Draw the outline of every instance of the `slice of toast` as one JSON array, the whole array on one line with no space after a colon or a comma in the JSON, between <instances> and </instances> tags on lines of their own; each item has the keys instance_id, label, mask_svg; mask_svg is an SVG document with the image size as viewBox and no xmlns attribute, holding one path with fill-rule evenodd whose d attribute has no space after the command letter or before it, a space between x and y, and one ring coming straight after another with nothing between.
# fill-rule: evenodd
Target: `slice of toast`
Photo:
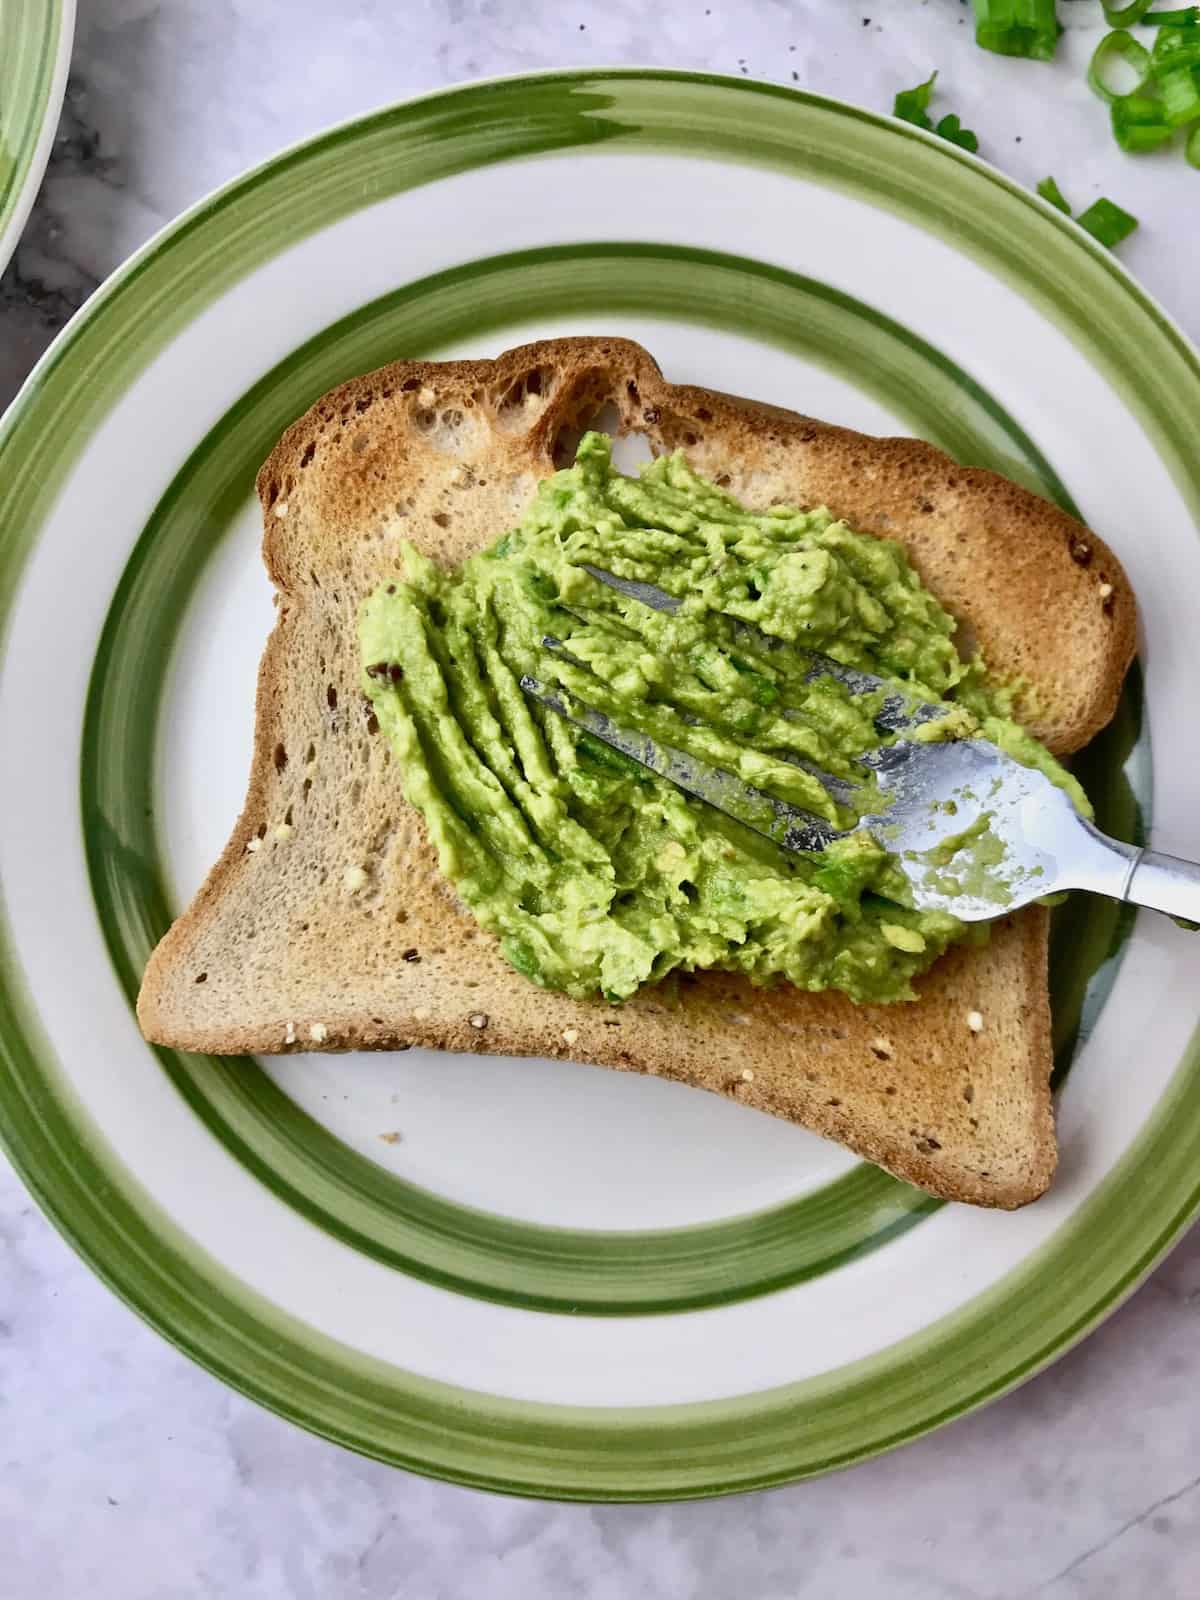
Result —
<instances>
[{"instance_id":1,"label":"slice of toast","mask_svg":"<svg viewBox=\"0 0 1200 1600\"><path fill-rule=\"evenodd\" d=\"M608 406L657 450L683 447L696 467L754 507L777 501L829 506L857 529L902 541L928 585L961 620L997 674L1026 685L1016 714L1058 754L1078 748L1110 719L1134 645L1135 605L1120 564L1089 531L1047 502L986 471L962 468L924 442L867 437L767 406L666 382L646 351L623 339L574 338L534 344L489 361L395 364L336 388L287 431L259 473L266 564L279 593L278 619L260 667L254 759L245 809L223 854L190 907L156 948L145 975L137 1012L148 1040L191 1050L222 1053L410 1047L554 1056L664 1076L724 1093L828 1136L938 1196L1013 1208L1043 1193L1055 1169L1045 912L1035 907L998 922L988 947L954 949L921 982L917 1003L858 1007L841 994L752 989L743 979L712 973L672 981L617 1008L541 990L513 971L444 881L361 689L356 624L362 598L402 567L398 542L406 537L449 564L488 544L517 521L538 480L569 455L583 425Z\"/></svg>"}]
</instances>

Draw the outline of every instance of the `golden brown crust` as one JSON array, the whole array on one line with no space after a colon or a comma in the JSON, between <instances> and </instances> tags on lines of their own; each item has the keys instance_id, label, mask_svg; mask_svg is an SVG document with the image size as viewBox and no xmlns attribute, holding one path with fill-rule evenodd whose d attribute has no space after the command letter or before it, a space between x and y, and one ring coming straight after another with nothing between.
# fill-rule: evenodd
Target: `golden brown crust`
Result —
<instances>
[{"instance_id":1,"label":"golden brown crust","mask_svg":"<svg viewBox=\"0 0 1200 1600\"><path fill-rule=\"evenodd\" d=\"M1110 717L1134 643L1134 603L1120 566L1101 541L1048 503L988 473L961 468L917 440L878 440L714 392L668 385L646 351L621 339L568 339L529 345L490 362L398 363L338 387L286 431L257 478L265 515L264 560L280 592L279 616L260 667L254 759L247 802L220 861L150 960L138 1005L147 1038L182 1048L220 1052L429 1047L556 1056L666 1076L716 1091L824 1133L933 1193L989 1205L1019 1206L1044 1191L1054 1170L1045 913L1033 908L999 924L987 949L956 949L923 980L918 1004L858 1008L839 994L752 990L743 980L713 973L671 983L617 1010L540 991L510 969L446 886L359 691L355 614L363 596L400 563L398 543L407 536L444 561L458 561L516 521L537 479L553 469L556 444L607 404L657 448L677 447L748 502L827 503L855 526L905 543L929 584L977 637L995 670L1026 679L1025 718L1055 750L1075 750Z\"/></svg>"}]
</instances>

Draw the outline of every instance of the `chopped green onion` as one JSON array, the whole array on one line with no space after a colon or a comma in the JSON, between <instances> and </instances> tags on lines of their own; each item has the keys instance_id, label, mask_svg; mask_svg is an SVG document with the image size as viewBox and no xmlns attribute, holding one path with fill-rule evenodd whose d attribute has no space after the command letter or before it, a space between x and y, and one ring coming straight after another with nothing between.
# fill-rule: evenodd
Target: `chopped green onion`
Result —
<instances>
[{"instance_id":1,"label":"chopped green onion","mask_svg":"<svg viewBox=\"0 0 1200 1600\"><path fill-rule=\"evenodd\" d=\"M1156 83L1162 100L1163 118L1173 128L1182 127L1200 118L1200 80L1195 69L1188 67L1179 67L1157 74Z\"/></svg>"},{"instance_id":2,"label":"chopped green onion","mask_svg":"<svg viewBox=\"0 0 1200 1600\"><path fill-rule=\"evenodd\" d=\"M1151 53L1125 30L1117 30L1105 35L1098 44L1090 62L1087 77L1088 84L1100 98L1110 103L1125 95L1136 93L1145 86L1151 71ZM1118 59L1134 72L1137 81L1124 90L1108 82L1110 65Z\"/></svg>"},{"instance_id":3,"label":"chopped green onion","mask_svg":"<svg viewBox=\"0 0 1200 1600\"><path fill-rule=\"evenodd\" d=\"M981 47L1002 54L1048 61L1053 58L1061 28L1058 24L1054 0L974 0L976 20L976 41Z\"/></svg>"},{"instance_id":4,"label":"chopped green onion","mask_svg":"<svg viewBox=\"0 0 1200 1600\"><path fill-rule=\"evenodd\" d=\"M1200 21L1200 6L1193 5L1179 9L1159 12L1148 11L1140 19L1143 24L1156 26L1191 26Z\"/></svg>"},{"instance_id":5,"label":"chopped green onion","mask_svg":"<svg viewBox=\"0 0 1200 1600\"><path fill-rule=\"evenodd\" d=\"M925 82L911 89L898 92L894 98L893 115L917 126L927 129L933 129L932 119L927 115L927 109L937 77L936 69Z\"/></svg>"},{"instance_id":6,"label":"chopped green onion","mask_svg":"<svg viewBox=\"0 0 1200 1600\"><path fill-rule=\"evenodd\" d=\"M959 117L952 113L943 116L935 126L927 111L937 77L936 69L927 80L914 88L897 93L894 99L893 115L923 129L934 131L940 136L971 152L978 151L978 138L972 130L962 128Z\"/></svg>"},{"instance_id":7,"label":"chopped green onion","mask_svg":"<svg viewBox=\"0 0 1200 1600\"><path fill-rule=\"evenodd\" d=\"M936 126L935 131L938 135L971 152L978 151L978 137L972 130L962 128L959 117L951 112L940 119Z\"/></svg>"},{"instance_id":8,"label":"chopped green onion","mask_svg":"<svg viewBox=\"0 0 1200 1600\"><path fill-rule=\"evenodd\" d=\"M1151 6L1152 0L1132 0L1132 3L1124 5L1113 5L1104 0L1103 9L1105 18L1110 25L1117 28L1123 28L1140 21Z\"/></svg>"},{"instance_id":9,"label":"chopped green onion","mask_svg":"<svg viewBox=\"0 0 1200 1600\"><path fill-rule=\"evenodd\" d=\"M1200 169L1200 123L1189 134L1185 147L1185 156L1188 162L1194 167Z\"/></svg>"},{"instance_id":10,"label":"chopped green onion","mask_svg":"<svg viewBox=\"0 0 1200 1600\"><path fill-rule=\"evenodd\" d=\"M1155 97L1135 93L1119 98L1112 103L1111 112L1113 134L1120 148L1130 153L1142 153L1156 149L1170 140L1174 129L1165 121L1162 103Z\"/></svg>"},{"instance_id":11,"label":"chopped green onion","mask_svg":"<svg viewBox=\"0 0 1200 1600\"><path fill-rule=\"evenodd\" d=\"M1111 248L1132 233L1138 226L1137 219L1106 198L1100 198L1085 210L1076 220L1101 243ZM1071 215L1070 207L1053 177L1047 177L1037 184L1037 193L1068 216ZM1200 138L1197 138L1197 165L1200 165Z\"/></svg>"},{"instance_id":12,"label":"chopped green onion","mask_svg":"<svg viewBox=\"0 0 1200 1600\"><path fill-rule=\"evenodd\" d=\"M1175 67L1200 65L1200 25L1177 28L1161 28L1156 36L1151 57L1151 69L1155 72Z\"/></svg>"},{"instance_id":13,"label":"chopped green onion","mask_svg":"<svg viewBox=\"0 0 1200 1600\"><path fill-rule=\"evenodd\" d=\"M1099 198L1075 220L1101 243L1111 248L1132 234L1138 226L1137 219L1106 198Z\"/></svg>"},{"instance_id":14,"label":"chopped green onion","mask_svg":"<svg viewBox=\"0 0 1200 1600\"><path fill-rule=\"evenodd\" d=\"M1038 194L1066 215L1071 216L1070 208L1053 177L1047 177L1039 182L1036 187Z\"/></svg>"}]
</instances>

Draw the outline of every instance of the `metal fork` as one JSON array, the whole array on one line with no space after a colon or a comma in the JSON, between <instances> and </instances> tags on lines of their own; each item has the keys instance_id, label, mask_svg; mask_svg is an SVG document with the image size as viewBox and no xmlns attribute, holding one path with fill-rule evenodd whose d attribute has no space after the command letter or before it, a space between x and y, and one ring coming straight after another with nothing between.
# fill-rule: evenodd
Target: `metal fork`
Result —
<instances>
[{"instance_id":1,"label":"metal fork","mask_svg":"<svg viewBox=\"0 0 1200 1600\"><path fill-rule=\"evenodd\" d=\"M850 832L868 831L884 845L907 877L914 908L944 910L967 922L991 919L1047 895L1070 889L1089 890L1200 924L1200 865L1110 838L1079 815L1069 797L1044 774L1024 766L986 740L968 739L922 742L901 739L858 759L887 801L885 809L863 816ZM565 692L525 675L522 690L556 714L789 852L815 853L846 834L825 821L679 749L624 727ZM735 634L752 639L758 649L790 649L810 663L806 678L834 677L856 696L888 689L875 722L881 732L896 732L944 714L944 708L916 700L877 677L771 637L747 623L731 619ZM673 613L683 602L662 589L587 565L584 569L599 582L655 610ZM815 772L838 801L848 798L846 780ZM545 647L562 650L560 642L548 636Z\"/></svg>"}]
</instances>

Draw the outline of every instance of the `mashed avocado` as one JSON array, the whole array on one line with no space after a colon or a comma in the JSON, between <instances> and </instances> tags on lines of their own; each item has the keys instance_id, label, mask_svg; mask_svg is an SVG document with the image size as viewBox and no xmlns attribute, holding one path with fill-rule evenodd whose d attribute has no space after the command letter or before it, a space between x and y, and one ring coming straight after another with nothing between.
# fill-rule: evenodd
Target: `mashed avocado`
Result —
<instances>
[{"instance_id":1,"label":"mashed avocado","mask_svg":"<svg viewBox=\"0 0 1200 1600\"><path fill-rule=\"evenodd\" d=\"M789 855L532 702L519 687L527 673L630 726L698 756L847 829L880 804L868 782L849 805L836 802L807 766L865 785L855 758L887 741L874 726L882 695L856 697L827 676L807 683L802 652L767 648L733 621L893 680L921 699L953 702L949 716L919 728L921 738L982 733L1069 786L1073 783L1047 752L1004 715L1006 705L977 662L963 663L953 643L954 621L922 585L898 544L854 532L825 509L749 511L674 455L655 460L635 480L613 471L608 437L586 434L574 465L542 482L519 525L454 573L405 547L407 581L382 585L364 604L359 622L364 689L398 758L406 796L423 814L443 871L519 972L549 988L619 1000L676 969L720 968L810 989L839 988L859 1002L913 998L911 983L953 941L987 936L942 913L911 910L904 878L882 841L859 833L810 856ZM587 563L668 589L685 603L669 616L616 593L583 570Z\"/></svg>"}]
</instances>

